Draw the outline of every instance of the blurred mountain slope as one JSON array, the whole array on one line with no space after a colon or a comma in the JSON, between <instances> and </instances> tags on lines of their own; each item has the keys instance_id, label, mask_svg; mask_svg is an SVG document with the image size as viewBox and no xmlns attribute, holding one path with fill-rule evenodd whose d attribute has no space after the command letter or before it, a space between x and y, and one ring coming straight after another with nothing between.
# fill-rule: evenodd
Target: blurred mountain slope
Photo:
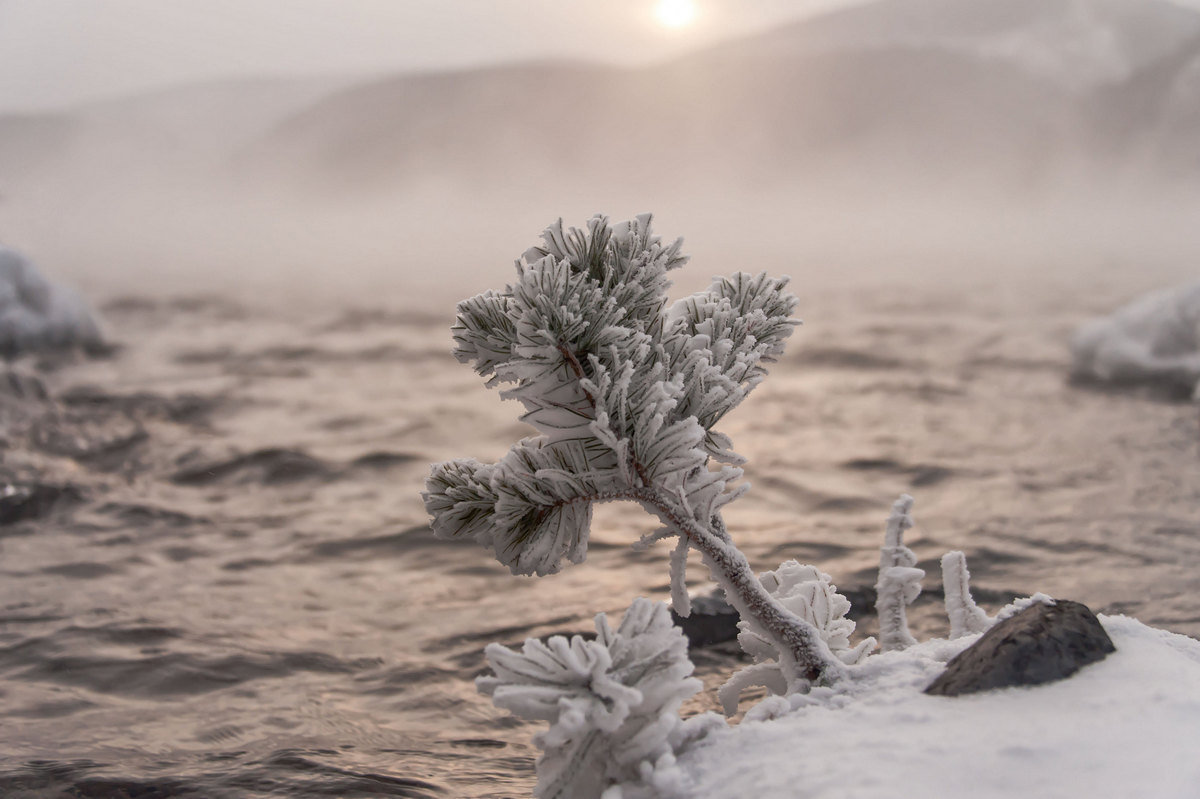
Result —
<instances>
[{"instance_id":1,"label":"blurred mountain slope","mask_svg":"<svg viewBox=\"0 0 1200 799\"><path fill-rule=\"evenodd\" d=\"M1190 156L1189 142L1200 142L1199 15L1155 0L891 0L858 7L706 50L663 65L635 71L568 63L527 64L431 76L399 76L335 93L283 122L237 156L240 166L269 179L292 177L311 189L340 191L397 190L433 175L483 186L546 180L591 185L672 173L683 186L752 188L767 183L880 180L912 182L915 190L955 183L1001 192L1032 192L1061 185L1105 186L1111 178L1153 180L1178 174L1178 163Z\"/></svg>"}]
</instances>

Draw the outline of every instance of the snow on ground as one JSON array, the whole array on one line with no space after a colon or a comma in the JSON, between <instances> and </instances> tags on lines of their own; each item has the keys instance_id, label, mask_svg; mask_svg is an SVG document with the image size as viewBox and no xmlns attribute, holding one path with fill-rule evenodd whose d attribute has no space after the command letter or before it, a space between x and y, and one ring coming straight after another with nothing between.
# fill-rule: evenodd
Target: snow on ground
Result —
<instances>
[{"instance_id":1,"label":"snow on ground","mask_svg":"<svg viewBox=\"0 0 1200 799\"><path fill-rule=\"evenodd\" d=\"M844 688L815 690L798 709L772 720L749 720L697 743L682 754L677 762L687 784L683 795L697 799L772 797L859 799L908 797L970 797L974 799L1122 799L1139 796L1160 799L1196 799L1200 788L1200 641L1149 627L1127 616L1100 616L1118 651L1061 682L950 698L924 695L923 689L942 670L944 662L978 637L925 642L905 651L869 657Z\"/></svg>"}]
</instances>

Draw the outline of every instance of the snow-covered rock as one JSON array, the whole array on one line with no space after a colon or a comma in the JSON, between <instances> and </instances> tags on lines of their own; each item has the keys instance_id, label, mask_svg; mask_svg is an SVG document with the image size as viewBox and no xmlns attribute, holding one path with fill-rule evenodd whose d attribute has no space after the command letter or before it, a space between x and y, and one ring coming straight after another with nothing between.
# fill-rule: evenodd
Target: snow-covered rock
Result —
<instances>
[{"instance_id":1,"label":"snow-covered rock","mask_svg":"<svg viewBox=\"0 0 1200 799\"><path fill-rule=\"evenodd\" d=\"M932 695L953 696L1015 686L1037 685L1067 678L1084 666L1102 659L1114 651L1114 645L1097 618L1087 606L1070 600L1056 600L1051 602L1036 602L991 627L971 646L949 662L946 669L925 691Z\"/></svg>"},{"instance_id":2,"label":"snow-covered rock","mask_svg":"<svg viewBox=\"0 0 1200 799\"><path fill-rule=\"evenodd\" d=\"M750 713L740 726L713 730L679 755L672 766L683 798L722 799L781 796L811 799L842 797L893 799L898 796L1051 799L1102 799L1150 795L1159 799L1194 799L1200 780L1200 641L1145 626L1132 618L1099 616L1118 651L1061 681L1034 687L1009 688L952 698L922 693L948 660L978 637L923 642L904 650L875 655L850 671L851 677L835 688L815 688L808 696L771 697L763 703L791 703L794 708L774 707L770 713Z\"/></svg>"},{"instance_id":3,"label":"snow-covered rock","mask_svg":"<svg viewBox=\"0 0 1200 799\"><path fill-rule=\"evenodd\" d=\"M1078 378L1125 384L1136 383L1154 384L1176 392L1189 392L1200 399L1200 281L1179 287L1150 293L1119 309L1110 316L1087 323L1076 334L1071 344L1073 375Z\"/></svg>"},{"instance_id":4,"label":"snow-covered rock","mask_svg":"<svg viewBox=\"0 0 1200 799\"><path fill-rule=\"evenodd\" d=\"M95 320L81 298L73 292L46 280L29 260L15 251L0 245L0 354L9 357L33 351L79 347L90 349L102 346L102 338Z\"/></svg>"}]
</instances>

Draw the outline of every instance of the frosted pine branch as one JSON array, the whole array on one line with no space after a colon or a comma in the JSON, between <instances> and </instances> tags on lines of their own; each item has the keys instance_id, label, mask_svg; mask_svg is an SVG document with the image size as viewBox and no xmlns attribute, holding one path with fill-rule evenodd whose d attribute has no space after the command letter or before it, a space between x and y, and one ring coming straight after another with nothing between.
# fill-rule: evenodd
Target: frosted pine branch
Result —
<instances>
[{"instance_id":1,"label":"frosted pine branch","mask_svg":"<svg viewBox=\"0 0 1200 799\"><path fill-rule=\"evenodd\" d=\"M683 555L696 548L733 605L779 647L779 666L791 690L800 690L811 680L835 681L845 669L809 622L795 615L763 589L743 555L732 545L719 510L745 489L732 484L742 476L728 438L711 428L759 383L794 327L795 297L786 291L787 280L741 274L715 281L709 289L667 308L668 271L684 264L680 240L667 245L652 233L648 214L615 226L596 216L584 230L563 228L561 220L544 232L542 245L529 250L517 264L517 280L499 292L488 292L460 303L454 328L455 355L525 407L524 418L541 436L521 442L496 465L463 460L435 466L423 495L437 536L475 538L518 574L548 574L585 559L592 504L622 499L638 502L663 521L670 534L684 539L673 561L676 600L683 606Z\"/></svg>"}]
</instances>

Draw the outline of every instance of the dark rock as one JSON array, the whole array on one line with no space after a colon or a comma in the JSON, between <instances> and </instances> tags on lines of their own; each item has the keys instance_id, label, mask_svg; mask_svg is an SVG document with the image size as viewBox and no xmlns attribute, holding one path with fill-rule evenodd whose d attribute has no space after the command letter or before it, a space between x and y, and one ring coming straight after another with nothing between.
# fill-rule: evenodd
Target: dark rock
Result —
<instances>
[{"instance_id":1,"label":"dark rock","mask_svg":"<svg viewBox=\"0 0 1200 799\"><path fill-rule=\"evenodd\" d=\"M866 617L874 615L878 596L874 585L865 585L855 588L839 588L838 592L844 596L852 606L845 616L856 622Z\"/></svg>"},{"instance_id":2,"label":"dark rock","mask_svg":"<svg viewBox=\"0 0 1200 799\"><path fill-rule=\"evenodd\" d=\"M691 598L691 614L687 617L681 617L672 608L671 613L673 622L683 631L689 642L689 648L704 647L736 639L738 632L739 613L720 596L702 596Z\"/></svg>"},{"instance_id":3,"label":"dark rock","mask_svg":"<svg viewBox=\"0 0 1200 799\"><path fill-rule=\"evenodd\" d=\"M58 486L42 484L23 485L5 484L0 486L0 526L9 525L26 520L40 518L48 515L60 504L78 502L83 496L74 486Z\"/></svg>"},{"instance_id":4,"label":"dark rock","mask_svg":"<svg viewBox=\"0 0 1200 799\"><path fill-rule=\"evenodd\" d=\"M945 670L924 692L935 695L952 696L1005 687L1043 684L1068 677L1087 664L1103 659L1116 649L1093 612L1081 603L1059 599L1055 604L1036 603L992 627L971 646L949 661Z\"/></svg>"}]
</instances>

